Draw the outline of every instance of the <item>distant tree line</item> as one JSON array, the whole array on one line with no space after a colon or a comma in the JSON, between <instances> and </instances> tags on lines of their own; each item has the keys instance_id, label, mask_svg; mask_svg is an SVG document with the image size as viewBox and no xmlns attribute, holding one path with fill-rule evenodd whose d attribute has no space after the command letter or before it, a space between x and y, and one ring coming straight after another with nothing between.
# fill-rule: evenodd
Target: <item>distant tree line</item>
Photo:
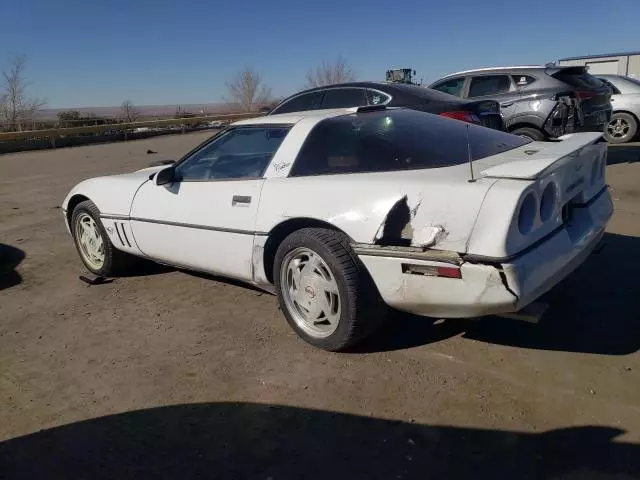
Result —
<instances>
[{"instance_id":1,"label":"distant tree line","mask_svg":"<svg viewBox=\"0 0 640 480\"><path fill-rule=\"evenodd\" d=\"M129 123L141 120L143 116L131 100L125 100L121 105L121 114L119 118L103 117L90 113L82 113L74 109L57 113L57 121L38 119L38 112L46 105L46 101L29 95L30 84L26 76L26 57L22 55L9 59L8 68L1 71L0 98L0 131L19 131L44 128L61 128L100 125L125 122ZM271 89L265 82L262 75L253 68L245 68L239 72L230 80L226 82L227 96L226 100L231 104L234 111L245 112L257 112L273 108L280 100L273 97ZM355 75L348 62L339 56L335 61L323 63L307 72L304 87L308 88L351 81L355 79ZM175 112L174 118L192 118L198 116L179 107Z\"/></svg>"},{"instance_id":2,"label":"distant tree line","mask_svg":"<svg viewBox=\"0 0 640 480\"><path fill-rule=\"evenodd\" d=\"M268 110L274 107L279 103L279 99L275 99L271 93L271 89L265 83L261 74L252 68L245 68L234 77L226 83L227 95L226 100L235 105L237 110L245 112L256 112L262 110ZM354 81L356 76L348 62L340 56L335 61L325 61L320 65L308 71L305 78L304 88L310 88Z\"/></svg>"}]
</instances>

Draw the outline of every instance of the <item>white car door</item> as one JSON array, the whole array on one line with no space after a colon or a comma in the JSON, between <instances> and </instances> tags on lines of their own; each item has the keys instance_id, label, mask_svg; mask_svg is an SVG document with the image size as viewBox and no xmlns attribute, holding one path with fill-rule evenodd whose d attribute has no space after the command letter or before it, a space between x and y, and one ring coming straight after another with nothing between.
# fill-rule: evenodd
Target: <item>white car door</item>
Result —
<instances>
[{"instance_id":1,"label":"white car door","mask_svg":"<svg viewBox=\"0 0 640 480\"><path fill-rule=\"evenodd\" d=\"M144 184L134 198L130 214L132 231L139 248L147 256L161 262L250 281L252 274L252 253L257 212L266 169L287 132L287 127L268 125L234 127L218 136L188 156L175 167L175 181L164 185L156 185L155 179Z\"/></svg>"}]
</instances>

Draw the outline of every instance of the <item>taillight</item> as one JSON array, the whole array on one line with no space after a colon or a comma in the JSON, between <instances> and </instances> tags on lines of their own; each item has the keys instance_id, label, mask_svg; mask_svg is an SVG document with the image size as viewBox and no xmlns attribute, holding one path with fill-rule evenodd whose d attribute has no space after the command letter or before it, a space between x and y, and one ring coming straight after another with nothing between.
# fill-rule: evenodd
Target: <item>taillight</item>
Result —
<instances>
[{"instance_id":1,"label":"taillight","mask_svg":"<svg viewBox=\"0 0 640 480\"><path fill-rule=\"evenodd\" d=\"M472 112L468 111L450 111L448 112L444 112L440 113L440 117L441 116L470 123L481 123L479 117Z\"/></svg>"},{"instance_id":2,"label":"taillight","mask_svg":"<svg viewBox=\"0 0 640 480\"><path fill-rule=\"evenodd\" d=\"M596 93L589 91L576 91L575 94L576 98L583 100L590 99L594 97Z\"/></svg>"},{"instance_id":3,"label":"taillight","mask_svg":"<svg viewBox=\"0 0 640 480\"><path fill-rule=\"evenodd\" d=\"M541 197L539 210L541 222L545 222L551 218L555 210L557 196L557 192L555 184L551 181L545 188L543 192Z\"/></svg>"},{"instance_id":4,"label":"taillight","mask_svg":"<svg viewBox=\"0 0 640 480\"><path fill-rule=\"evenodd\" d=\"M536 196L531 192L529 192L521 203L518 215L518 228L521 234L525 235L531 232L535 223L537 216L538 206Z\"/></svg>"}]
</instances>

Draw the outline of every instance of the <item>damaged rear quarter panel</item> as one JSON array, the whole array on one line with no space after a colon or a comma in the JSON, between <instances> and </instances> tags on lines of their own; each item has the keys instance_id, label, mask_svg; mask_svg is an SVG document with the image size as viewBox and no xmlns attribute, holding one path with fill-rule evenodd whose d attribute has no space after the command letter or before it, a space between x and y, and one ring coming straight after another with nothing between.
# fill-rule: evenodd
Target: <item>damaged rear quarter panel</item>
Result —
<instances>
[{"instance_id":1,"label":"damaged rear quarter panel","mask_svg":"<svg viewBox=\"0 0 640 480\"><path fill-rule=\"evenodd\" d=\"M468 165L459 165L453 167L393 172L345 174L284 178L268 178L264 184L258 216L256 230L268 232L283 221L292 218L310 218L330 223L350 236L353 241L360 243L376 243L387 234L401 242L403 237L409 244L426 243L436 249L465 252L466 245L486 193L495 180L482 178L472 184L468 182ZM388 229L388 223L396 224L394 228ZM407 207L398 208L404 202Z\"/></svg>"}]
</instances>

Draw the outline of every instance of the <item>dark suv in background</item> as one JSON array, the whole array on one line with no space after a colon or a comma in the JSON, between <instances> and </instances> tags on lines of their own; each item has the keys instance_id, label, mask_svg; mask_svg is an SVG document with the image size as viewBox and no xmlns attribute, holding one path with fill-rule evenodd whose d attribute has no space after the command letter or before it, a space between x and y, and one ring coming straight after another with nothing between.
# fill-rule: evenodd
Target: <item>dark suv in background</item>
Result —
<instances>
[{"instance_id":1,"label":"dark suv in background","mask_svg":"<svg viewBox=\"0 0 640 480\"><path fill-rule=\"evenodd\" d=\"M269 115L311 110L358 107L370 105L383 105L391 107L403 107L439 115L499 130L505 130L499 103L491 99L465 100L420 86L408 84L384 82L350 82L313 88L295 94L285 99L269 113Z\"/></svg>"},{"instance_id":2,"label":"dark suv in background","mask_svg":"<svg viewBox=\"0 0 640 480\"><path fill-rule=\"evenodd\" d=\"M500 103L506 128L509 132L535 140L555 138L568 133L591 131L604 132L611 116L610 90L602 81L587 73L586 67L538 66L506 67L472 70L449 75L433 83L429 88L470 100L496 100Z\"/></svg>"}]
</instances>

